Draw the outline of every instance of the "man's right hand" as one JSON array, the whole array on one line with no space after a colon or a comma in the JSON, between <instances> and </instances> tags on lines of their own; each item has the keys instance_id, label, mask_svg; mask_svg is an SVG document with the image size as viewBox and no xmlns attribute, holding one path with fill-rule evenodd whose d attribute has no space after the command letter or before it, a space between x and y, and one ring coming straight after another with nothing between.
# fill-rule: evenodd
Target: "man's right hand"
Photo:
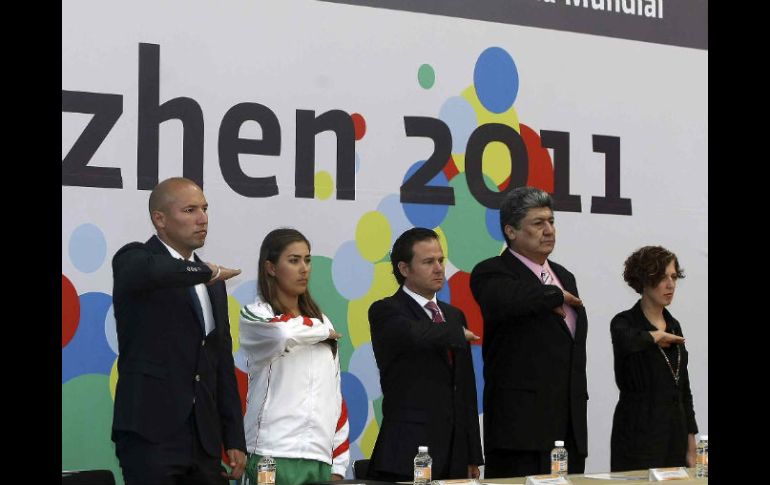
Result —
<instances>
[{"instance_id":1,"label":"man's right hand","mask_svg":"<svg viewBox=\"0 0 770 485\"><path fill-rule=\"evenodd\" d=\"M242 270L238 269L233 269L207 262L205 263L212 271L212 279L205 284L210 285L220 281L224 281L240 274Z\"/></svg>"},{"instance_id":2,"label":"man's right hand","mask_svg":"<svg viewBox=\"0 0 770 485\"><path fill-rule=\"evenodd\" d=\"M469 342L477 341L481 339L481 338L476 335L471 331L466 328L463 328L465 340Z\"/></svg>"},{"instance_id":3,"label":"man's right hand","mask_svg":"<svg viewBox=\"0 0 770 485\"><path fill-rule=\"evenodd\" d=\"M562 290L564 295L564 303L576 308L583 306L582 300L565 290Z\"/></svg>"}]
</instances>

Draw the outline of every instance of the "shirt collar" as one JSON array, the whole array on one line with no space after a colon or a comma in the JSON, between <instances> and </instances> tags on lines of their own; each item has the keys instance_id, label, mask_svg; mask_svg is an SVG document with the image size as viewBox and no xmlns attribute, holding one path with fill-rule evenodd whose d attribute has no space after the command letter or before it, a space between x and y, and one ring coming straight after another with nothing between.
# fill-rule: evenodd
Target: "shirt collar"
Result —
<instances>
[{"instance_id":1,"label":"shirt collar","mask_svg":"<svg viewBox=\"0 0 770 485\"><path fill-rule=\"evenodd\" d=\"M553 270L552 272L547 259L543 265L541 265L531 260L525 256L515 251L509 247L508 250L537 276L540 277L542 270L547 269L553 276Z\"/></svg>"},{"instance_id":2,"label":"shirt collar","mask_svg":"<svg viewBox=\"0 0 770 485\"><path fill-rule=\"evenodd\" d=\"M437 304L436 294L434 294L433 298L429 300L422 296L416 293L411 290L405 285L402 285L403 291L414 299L420 306L424 308L426 304L431 301Z\"/></svg>"},{"instance_id":3,"label":"shirt collar","mask_svg":"<svg viewBox=\"0 0 770 485\"><path fill-rule=\"evenodd\" d=\"M163 241L159 236L158 239L166 248L174 258L183 260L188 261L183 256L170 246ZM195 258L195 253L193 252L190 257L189 261L195 261L194 256Z\"/></svg>"}]
</instances>

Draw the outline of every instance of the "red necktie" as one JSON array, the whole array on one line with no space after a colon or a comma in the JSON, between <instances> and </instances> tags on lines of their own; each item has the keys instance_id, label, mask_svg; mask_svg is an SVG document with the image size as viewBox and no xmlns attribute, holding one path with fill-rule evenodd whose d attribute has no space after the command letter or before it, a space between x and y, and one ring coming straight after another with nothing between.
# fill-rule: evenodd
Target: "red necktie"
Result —
<instances>
[{"instance_id":1,"label":"red necktie","mask_svg":"<svg viewBox=\"0 0 770 485\"><path fill-rule=\"evenodd\" d=\"M445 323L445 320L438 307L436 303L432 301L430 301L425 304L425 308L432 312L432 321L435 323ZM451 349L447 349L449 364L453 366L453 352Z\"/></svg>"},{"instance_id":2,"label":"red necktie","mask_svg":"<svg viewBox=\"0 0 770 485\"><path fill-rule=\"evenodd\" d=\"M445 320L438 307L436 303L432 301L430 301L424 305L426 308L431 311L432 315L432 321L435 323L444 323Z\"/></svg>"}]
</instances>

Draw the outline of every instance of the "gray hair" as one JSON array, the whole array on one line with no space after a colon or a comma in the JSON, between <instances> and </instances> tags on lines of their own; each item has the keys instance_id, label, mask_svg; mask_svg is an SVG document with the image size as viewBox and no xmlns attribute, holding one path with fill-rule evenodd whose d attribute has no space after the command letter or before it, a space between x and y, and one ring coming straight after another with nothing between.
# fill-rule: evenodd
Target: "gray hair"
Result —
<instances>
[{"instance_id":1,"label":"gray hair","mask_svg":"<svg viewBox=\"0 0 770 485\"><path fill-rule=\"evenodd\" d=\"M507 245L510 246L510 241L505 233L505 226L510 225L518 230L522 221L530 209L537 208L546 207L553 210L551 196L546 192L538 188L527 186L514 188L504 196L499 212L500 218L500 226Z\"/></svg>"}]
</instances>

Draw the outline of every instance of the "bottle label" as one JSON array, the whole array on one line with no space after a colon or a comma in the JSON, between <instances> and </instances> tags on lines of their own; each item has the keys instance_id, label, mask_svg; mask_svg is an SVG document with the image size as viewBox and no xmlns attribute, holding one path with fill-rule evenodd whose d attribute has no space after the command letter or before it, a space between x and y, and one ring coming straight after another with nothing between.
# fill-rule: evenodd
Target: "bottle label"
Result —
<instances>
[{"instance_id":1,"label":"bottle label","mask_svg":"<svg viewBox=\"0 0 770 485\"><path fill-rule=\"evenodd\" d=\"M552 460L551 465L551 470L552 474L566 473L567 469L567 461Z\"/></svg>"},{"instance_id":2,"label":"bottle label","mask_svg":"<svg viewBox=\"0 0 770 485\"><path fill-rule=\"evenodd\" d=\"M698 453L696 456L696 464L701 465L708 465L708 454L706 453Z\"/></svg>"},{"instance_id":3,"label":"bottle label","mask_svg":"<svg viewBox=\"0 0 770 485\"><path fill-rule=\"evenodd\" d=\"M414 472L414 477L415 481L420 480L431 481L431 467L415 467Z\"/></svg>"},{"instance_id":4,"label":"bottle label","mask_svg":"<svg viewBox=\"0 0 770 485\"><path fill-rule=\"evenodd\" d=\"M257 480L259 485L275 485L275 470L259 470L258 473Z\"/></svg>"}]
</instances>

